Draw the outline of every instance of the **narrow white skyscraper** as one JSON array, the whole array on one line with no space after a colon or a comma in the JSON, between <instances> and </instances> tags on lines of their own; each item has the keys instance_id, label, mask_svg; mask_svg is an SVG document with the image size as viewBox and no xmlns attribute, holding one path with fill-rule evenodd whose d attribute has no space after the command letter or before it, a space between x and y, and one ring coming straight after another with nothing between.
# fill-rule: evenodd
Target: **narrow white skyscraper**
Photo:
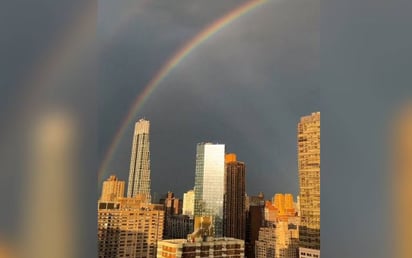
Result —
<instances>
[{"instance_id":1,"label":"narrow white skyscraper","mask_svg":"<svg viewBox=\"0 0 412 258\"><path fill-rule=\"evenodd\" d=\"M150 122L144 119L140 119L135 125L132 146L130 168L129 173L128 188L127 197L133 197L139 194L144 194L150 203L151 198L150 191L150 145L149 136Z\"/></svg>"}]
</instances>

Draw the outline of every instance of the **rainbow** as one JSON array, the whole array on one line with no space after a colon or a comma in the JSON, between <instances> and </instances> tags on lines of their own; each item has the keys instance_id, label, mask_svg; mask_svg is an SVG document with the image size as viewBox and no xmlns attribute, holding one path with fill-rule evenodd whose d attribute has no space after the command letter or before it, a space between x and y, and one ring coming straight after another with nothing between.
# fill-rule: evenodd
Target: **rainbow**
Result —
<instances>
[{"instance_id":1,"label":"rainbow","mask_svg":"<svg viewBox=\"0 0 412 258\"><path fill-rule=\"evenodd\" d=\"M115 135L105 155L98 171L98 184L100 184L110 161L121 140L123 135L130 124L134 119L136 114L156 88L175 67L197 47L215 34L220 31L231 23L252 10L266 2L266 0L251 0L239 6L222 17L216 20L207 26L199 33L184 45L176 52L172 55L145 87L141 94L137 96L124 120Z\"/></svg>"}]
</instances>

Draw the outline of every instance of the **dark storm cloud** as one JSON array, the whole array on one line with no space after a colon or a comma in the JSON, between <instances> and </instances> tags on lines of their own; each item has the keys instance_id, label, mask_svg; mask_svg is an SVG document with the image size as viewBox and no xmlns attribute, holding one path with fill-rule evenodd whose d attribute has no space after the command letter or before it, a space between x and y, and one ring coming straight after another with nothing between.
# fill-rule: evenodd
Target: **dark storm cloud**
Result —
<instances>
[{"instance_id":1,"label":"dark storm cloud","mask_svg":"<svg viewBox=\"0 0 412 258\"><path fill-rule=\"evenodd\" d=\"M271 1L236 21L212 37L189 55L166 79L149 99L137 117L144 116L152 122L151 148L152 170L152 189L156 192L174 191L180 195L194 186L195 151L196 142L209 141L224 143L228 152L234 152L247 164L247 192L254 195L261 190L270 196L277 192L290 192L297 194L298 182L296 160L296 127L299 117L318 110L319 96L318 88L319 48L319 34L318 25L319 7L317 1ZM119 46L107 50L112 56L127 55L129 62L152 64L154 59L162 61L175 49L188 38L180 34L187 26L187 18L198 20L196 15L188 15L192 10L203 10L192 3L192 7L171 9L181 14L181 18L164 18L169 22L173 21L175 27L168 27L165 22L156 20L159 12L165 11L168 4L157 4L154 15L146 14L144 24L159 24L158 30L147 32L137 21L133 29L124 34ZM130 152L131 128L129 128L110 167L123 179L127 178ZM116 90L121 94L117 84L123 84L127 91L131 92L125 82L129 78L137 77L135 70L128 73L123 71L122 78L117 77ZM177 32L161 43L163 49L156 48L160 43L153 40L171 28ZM103 112L103 119L112 119L113 113ZM148 68L138 70L140 78L147 76L144 72ZM136 95L140 91L134 86L133 90ZM119 114L123 115L127 111L119 109ZM144 47L149 48L143 53L139 49ZM108 105L107 111L116 107ZM114 72L108 71L108 78ZM138 37L144 32L146 37ZM193 35L200 30L193 30ZM132 48L130 42L136 43ZM136 84L135 80L128 85Z\"/></svg>"},{"instance_id":2,"label":"dark storm cloud","mask_svg":"<svg viewBox=\"0 0 412 258\"><path fill-rule=\"evenodd\" d=\"M164 62L188 40L194 36L205 26L238 5L243 1L208 2L204 1L151 1L124 1L120 4L104 0L99 4L99 17L98 32L102 51L100 56L101 60L101 65L99 81L99 105L101 112L105 115L99 116L101 131L99 139L101 146L100 151L102 155L123 118L126 114L134 98L138 95Z\"/></svg>"},{"instance_id":3,"label":"dark storm cloud","mask_svg":"<svg viewBox=\"0 0 412 258\"><path fill-rule=\"evenodd\" d=\"M389 134L392 127L393 116L401 103L412 97L411 76L412 58L411 54L412 36L409 28L411 23L410 11L412 7L411 1L393 1L328 1L322 8L321 18L322 66L321 96L323 117L321 128L322 134L322 174L321 179L322 197L322 257L366 257L397 257L392 250L394 241L399 241L394 233L393 215L401 211L393 210L392 199L397 197L391 196L392 178L393 171L389 171L388 156L391 155ZM404 221L406 227L410 228L410 221Z\"/></svg>"},{"instance_id":4,"label":"dark storm cloud","mask_svg":"<svg viewBox=\"0 0 412 258\"><path fill-rule=\"evenodd\" d=\"M184 177L190 176L186 181L189 186L193 184L195 143L204 140L218 141L227 144L227 150L238 153L240 159L244 160L248 167L247 189L249 193L263 191L268 195L278 192L290 191L297 194L296 143L296 124L300 116L318 109L317 71L318 65L317 49L313 41L318 42L315 20L309 19L316 10L316 5L312 5L313 9L305 8L305 16L302 9L292 2L287 4L272 3L255 15L246 16L201 46L177 69L175 74L159 88L153 99L144 110L163 109L157 120L162 121L162 116L178 117L185 112L185 119L191 122L170 138L179 139L176 143L162 149L169 149L164 153L174 153L180 145L179 140L190 135L194 135L184 143L191 148L191 167L184 168L176 167L175 171ZM267 23L284 25L273 29L267 31ZM171 120L165 127L179 125ZM287 14L301 19L288 19ZM296 35L302 34L302 39L297 40ZM167 161L168 166L161 170L172 169ZM313 33L313 37L306 37L307 33ZM157 100L157 94L165 96ZM169 104L173 98L178 99ZM163 183L163 187L167 187L167 183ZM261 37L258 42L255 37ZM155 103L162 103L160 107Z\"/></svg>"}]
</instances>

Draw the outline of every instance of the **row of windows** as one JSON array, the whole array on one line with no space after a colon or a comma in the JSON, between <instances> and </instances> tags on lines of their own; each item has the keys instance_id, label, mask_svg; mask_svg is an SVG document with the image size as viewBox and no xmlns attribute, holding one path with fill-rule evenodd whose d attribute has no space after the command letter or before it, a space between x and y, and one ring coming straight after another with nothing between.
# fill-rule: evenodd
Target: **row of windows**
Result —
<instances>
[{"instance_id":1,"label":"row of windows","mask_svg":"<svg viewBox=\"0 0 412 258\"><path fill-rule=\"evenodd\" d=\"M317 258L320 256L318 254L314 254L303 252L301 252L301 256L312 257Z\"/></svg>"}]
</instances>

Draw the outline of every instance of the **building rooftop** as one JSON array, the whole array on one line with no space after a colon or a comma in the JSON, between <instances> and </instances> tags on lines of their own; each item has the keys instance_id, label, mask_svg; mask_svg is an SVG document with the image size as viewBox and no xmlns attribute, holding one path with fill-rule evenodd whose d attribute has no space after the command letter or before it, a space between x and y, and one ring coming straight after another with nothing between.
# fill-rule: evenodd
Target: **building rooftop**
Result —
<instances>
[{"instance_id":1,"label":"building rooftop","mask_svg":"<svg viewBox=\"0 0 412 258\"><path fill-rule=\"evenodd\" d=\"M187 243L191 244L202 243L221 242L226 241L224 242L231 241L244 241L239 239L227 237L221 237L217 238L210 238L205 241L195 242L191 242L186 239L169 239L160 241L158 242L163 242L173 244L183 244Z\"/></svg>"}]
</instances>

